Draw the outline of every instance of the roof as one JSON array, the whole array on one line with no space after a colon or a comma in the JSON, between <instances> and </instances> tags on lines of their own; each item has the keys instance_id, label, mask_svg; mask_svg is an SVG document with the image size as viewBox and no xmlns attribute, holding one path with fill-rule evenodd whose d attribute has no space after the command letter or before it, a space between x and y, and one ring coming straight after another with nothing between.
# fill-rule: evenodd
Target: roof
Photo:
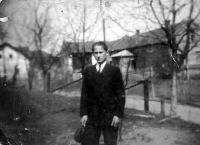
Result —
<instances>
[{"instance_id":1,"label":"roof","mask_svg":"<svg viewBox=\"0 0 200 145\"><path fill-rule=\"evenodd\" d=\"M119 39L114 41L110 41L106 42L106 43L108 47L108 51L113 51L126 49L135 47L140 46L149 45L157 43L160 43L159 39L164 39L164 35L162 30L161 29L157 29L155 30L150 32L146 32L138 35L128 36L127 35ZM82 52L83 44L83 42L79 42L75 43L64 41L63 44L65 50L61 50L63 51L67 51L71 53L73 53ZM92 49L92 45L96 42L94 41L88 41L90 42L85 42L85 52L92 52L91 47Z\"/></svg>"},{"instance_id":2,"label":"roof","mask_svg":"<svg viewBox=\"0 0 200 145\"><path fill-rule=\"evenodd\" d=\"M132 48L136 48L140 47L145 46L156 44L165 44L162 42L166 42L167 44L167 40L165 32L160 28L159 28L143 33L134 35L132 36L125 36L120 39L110 42L108 42L108 44L110 51L115 51ZM186 28L187 22L188 21L184 20L179 23L175 24L174 27L176 31L176 33L175 31L177 37L181 37ZM196 23L192 23L193 25L191 26L195 29L200 28L198 24Z\"/></svg>"},{"instance_id":3,"label":"roof","mask_svg":"<svg viewBox=\"0 0 200 145\"><path fill-rule=\"evenodd\" d=\"M109 47L110 51L114 51L118 50L127 49L131 48L144 46L149 45L160 43L162 42L159 40L165 40L164 32L160 29L156 29L156 30L151 31L139 34L138 34L131 36L125 36L120 39L110 42L108 42Z\"/></svg>"},{"instance_id":4,"label":"roof","mask_svg":"<svg viewBox=\"0 0 200 145\"><path fill-rule=\"evenodd\" d=\"M118 51L133 48L137 48L139 47L152 45L157 44L165 44L162 42L167 42L166 34L165 33L161 28L157 28L157 29L139 34L128 36L127 35L117 40L106 42L108 47L108 50L111 51ZM176 36L181 36L181 35L186 27L188 21L184 20L179 23L175 24L174 29L175 27L176 32ZM79 50L80 53L82 51L83 43L84 42L80 42L78 43L70 43L70 47L72 52ZM93 43L96 43L93 41L88 41L90 42L85 42L85 52L91 52L91 48ZM193 23L194 27L199 27L199 25L195 23Z\"/></svg>"},{"instance_id":5,"label":"roof","mask_svg":"<svg viewBox=\"0 0 200 145\"><path fill-rule=\"evenodd\" d=\"M164 34L162 30L160 29L155 29L157 30L147 32L140 34L131 36L127 36L127 35L119 39L114 41L110 41L106 42L106 43L108 47L108 51L113 51L126 49L135 47L143 45L148 45L157 43L161 43L160 42L158 38L158 37L164 39ZM64 41L63 44L63 49L66 49L61 51L67 51L71 53L83 52L82 51L83 45L84 43L82 42L78 42L76 43ZM85 52L92 52L91 47L92 49L92 45L96 42L94 41L87 41L89 42L85 42L85 48Z\"/></svg>"},{"instance_id":6,"label":"roof","mask_svg":"<svg viewBox=\"0 0 200 145\"><path fill-rule=\"evenodd\" d=\"M0 45L0 50L2 50L6 48L4 47L8 47L16 51L16 52L20 53L25 57L29 59L30 57L28 53L27 54L28 50L27 52L28 48L29 47L20 47L22 46L17 47L10 44L6 42Z\"/></svg>"},{"instance_id":7,"label":"roof","mask_svg":"<svg viewBox=\"0 0 200 145\"><path fill-rule=\"evenodd\" d=\"M121 57L134 56L130 51L126 50L123 50L119 52L112 55L110 56L113 57Z\"/></svg>"},{"instance_id":8,"label":"roof","mask_svg":"<svg viewBox=\"0 0 200 145\"><path fill-rule=\"evenodd\" d=\"M39 51L29 51L28 47L17 47L12 45L8 43L4 43L0 45L0 50L2 50L6 48L4 47L8 47L19 53L20 53L25 57L30 60L30 59L35 58L36 64L39 66L41 64L43 65L44 62L45 65L49 65L54 62L57 63L59 62L59 58L54 56L51 54L47 53L43 51L37 50ZM41 63L42 61L43 63Z\"/></svg>"}]
</instances>

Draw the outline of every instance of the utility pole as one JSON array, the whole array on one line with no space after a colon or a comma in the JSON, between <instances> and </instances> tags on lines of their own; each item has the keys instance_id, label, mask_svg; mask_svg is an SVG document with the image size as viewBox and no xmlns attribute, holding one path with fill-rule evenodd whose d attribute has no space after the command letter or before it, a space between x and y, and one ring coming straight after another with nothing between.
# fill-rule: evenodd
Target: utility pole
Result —
<instances>
[{"instance_id":1,"label":"utility pole","mask_svg":"<svg viewBox=\"0 0 200 145\"><path fill-rule=\"evenodd\" d=\"M105 43L106 41L106 35L105 26L105 22L104 13L102 9L102 0L100 0L100 10L102 19L102 23L103 35L103 39Z\"/></svg>"},{"instance_id":2,"label":"utility pole","mask_svg":"<svg viewBox=\"0 0 200 145\"><path fill-rule=\"evenodd\" d=\"M105 25L105 19L104 17L102 21L103 27L103 36L104 42L106 42L106 38Z\"/></svg>"},{"instance_id":3,"label":"utility pole","mask_svg":"<svg viewBox=\"0 0 200 145\"><path fill-rule=\"evenodd\" d=\"M86 29L85 31L86 19L86 0L84 0L83 16L83 25L82 29L83 33L83 41L82 54L82 74L85 67L85 33Z\"/></svg>"}]
</instances>

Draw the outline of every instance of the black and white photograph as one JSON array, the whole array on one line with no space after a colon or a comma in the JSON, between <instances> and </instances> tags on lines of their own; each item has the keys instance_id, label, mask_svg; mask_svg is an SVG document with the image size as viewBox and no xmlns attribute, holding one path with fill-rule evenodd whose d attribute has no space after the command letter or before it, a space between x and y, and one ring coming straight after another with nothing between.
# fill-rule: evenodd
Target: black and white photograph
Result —
<instances>
[{"instance_id":1,"label":"black and white photograph","mask_svg":"<svg viewBox=\"0 0 200 145\"><path fill-rule=\"evenodd\" d=\"M0 145L200 145L200 0L0 0Z\"/></svg>"}]
</instances>

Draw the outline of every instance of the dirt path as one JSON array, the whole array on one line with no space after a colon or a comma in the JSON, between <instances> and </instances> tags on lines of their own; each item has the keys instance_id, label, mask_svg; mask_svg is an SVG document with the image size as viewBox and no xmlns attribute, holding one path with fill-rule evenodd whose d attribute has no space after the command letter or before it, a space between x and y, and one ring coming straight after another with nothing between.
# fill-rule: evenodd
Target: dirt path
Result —
<instances>
[{"instance_id":1,"label":"dirt path","mask_svg":"<svg viewBox=\"0 0 200 145\"><path fill-rule=\"evenodd\" d=\"M198 124L200 124L200 108L191 106L178 104L177 107L177 115L179 116L186 121L189 121ZM130 95L132 96L128 95L126 99L126 107L128 108L132 108L140 110L144 110L144 100L140 99L143 97L138 96ZM161 108L160 106L160 102L156 101L149 101L149 108L150 112L156 113L160 113ZM166 115L169 115L170 113L170 105L169 103L165 103L165 109Z\"/></svg>"},{"instance_id":2,"label":"dirt path","mask_svg":"<svg viewBox=\"0 0 200 145\"><path fill-rule=\"evenodd\" d=\"M138 117L134 116L134 114L146 114L146 113L130 109L125 111L125 118L123 121L122 141L118 141L118 145L191 145L199 145L200 137L195 134L199 134L200 128L199 129L190 125L183 121L179 120L172 120L168 122L162 123L157 123L158 118L150 119ZM64 145L68 144L75 145L80 145L73 140L73 135L76 128L78 127L79 119L76 111L72 113L73 112L68 112L64 111L66 112L62 112L54 114L50 114L43 118L40 122L46 131L45 134L40 135L46 136L45 145ZM103 142L103 137L100 141Z\"/></svg>"},{"instance_id":3,"label":"dirt path","mask_svg":"<svg viewBox=\"0 0 200 145\"><path fill-rule=\"evenodd\" d=\"M179 104L177 106L177 112L178 116L179 116L186 121L189 121L198 124L200 124L200 109L199 107L195 107L187 105L183 105ZM132 95L127 95L126 98L126 106L124 107L131 108L132 108L140 110L144 110L144 101L142 96ZM159 101L157 97L156 101L149 101L149 106L150 112L156 113L160 113L161 109ZM72 97L73 96L79 96L80 98L80 92L74 92L76 91L68 93L60 92L55 92L58 94ZM170 113L170 105L169 103L165 103L165 109L166 115L169 115Z\"/></svg>"}]
</instances>

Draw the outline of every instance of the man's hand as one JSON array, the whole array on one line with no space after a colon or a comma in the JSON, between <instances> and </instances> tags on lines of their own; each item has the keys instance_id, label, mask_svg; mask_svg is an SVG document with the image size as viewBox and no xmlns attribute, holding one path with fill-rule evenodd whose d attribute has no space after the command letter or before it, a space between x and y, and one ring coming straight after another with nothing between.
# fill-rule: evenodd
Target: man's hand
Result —
<instances>
[{"instance_id":1,"label":"man's hand","mask_svg":"<svg viewBox=\"0 0 200 145\"><path fill-rule=\"evenodd\" d=\"M114 115L111 126L116 127L117 127L120 121L119 117L115 116Z\"/></svg>"},{"instance_id":2,"label":"man's hand","mask_svg":"<svg viewBox=\"0 0 200 145\"><path fill-rule=\"evenodd\" d=\"M89 116L85 115L83 117L82 115L81 121L81 125L84 126L85 126L88 119L88 117Z\"/></svg>"}]
</instances>

